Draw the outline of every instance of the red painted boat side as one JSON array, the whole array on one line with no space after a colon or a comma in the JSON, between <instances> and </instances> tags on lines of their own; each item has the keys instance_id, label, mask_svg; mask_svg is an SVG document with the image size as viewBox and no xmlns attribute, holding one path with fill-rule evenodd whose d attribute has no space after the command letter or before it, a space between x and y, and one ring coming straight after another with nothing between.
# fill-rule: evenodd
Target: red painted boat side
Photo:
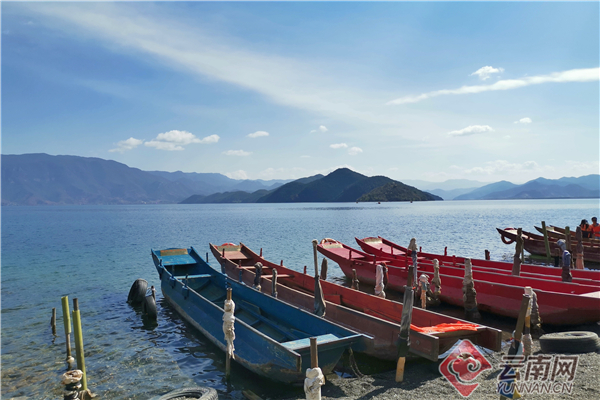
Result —
<instances>
[{"instance_id":1,"label":"red painted boat side","mask_svg":"<svg viewBox=\"0 0 600 400\"><path fill-rule=\"evenodd\" d=\"M326 281L320 280L327 305L327 311L325 317L346 326L374 337L375 343L374 348L366 352L379 358L394 360L396 356L396 341L400 328L400 319L403 307L401 303L374 296ZM263 265L263 274L272 274L272 268L278 271L278 295L280 299L310 311L314 309L314 277L287 268L280 264L276 264L268 261L242 244L235 249L227 246L215 246L211 244L211 250L228 275L237 280L239 276L239 267L250 267L260 261ZM481 325L477 331L464 331L428 334L411 331L411 352L434 361L460 339L468 339L482 346L498 351L501 344L501 331ZM413 326L428 327L443 323L466 322L461 320L414 307L412 320ZM242 273L244 282L251 285L255 273L245 268ZM263 277L261 291L271 294L271 280Z\"/></svg>"},{"instance_id":2,"label":"red painted boat side","mask_svg":"<svg viewBox=\"0 0 600 400\"><path fill-rule=\"evenodd\" d=\"M412 253L408 249L381 237L372 238L355 239L357 243L363 251L385 258L399 259L403 260ZM529 264L521 264L521 277L535 278L547 280L562 281L561 274L562 270L558 268L533 265ZM471 259L473 271L490 272L512 274L512 263L475 259ZM572 270L573 282L600 287L600 270ZM437 255L429 253L419 252L419 258L431 260L438 259L441 266L452 266L464 268L465 257Z\"/></svg>"},{"instance_id":3,"label":"red painted boat side","mask_svg":"<svg viewBox=\"0 0 600 400\"><path fill-rule=\"evenodd\" d=\"M520 285L501 283L479 279L480 272L473 271L479 309L485 311L516 318L518 313L525 286L532 286L537 295L540 315L544 323L559 325L569 325L600 321L600 292L597 287L590 286L508 276L488 273L485 278L514 278ZM341 243L341 247L336 247L332 245L319 245L318 249L320 253L338 263L345 275L351 277L354 268L361 281L374 285L376 265L373 260L373 256L353 249ZM456 269L447 268L443 270L440 266L440 275L442 288L441 299L450 304L463 306L462 282L463 276L457 276ZM407 275L407 268L398 265L398 260L388 260L388 286L395 290L402 290L406 283ZM418 275L425 273L431 281L433 277L433 267L428 263L419 263ZM539 287L540 281L550 291ZM560 292L550 290L562 290Z\"/></svg>"}]
</instances>

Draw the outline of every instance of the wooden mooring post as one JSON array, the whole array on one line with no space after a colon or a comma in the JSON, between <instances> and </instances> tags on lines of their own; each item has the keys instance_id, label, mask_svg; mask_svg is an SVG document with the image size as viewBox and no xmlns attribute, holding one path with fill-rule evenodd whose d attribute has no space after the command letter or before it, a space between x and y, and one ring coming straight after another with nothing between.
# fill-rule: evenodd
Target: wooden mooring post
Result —
<instances>
[{"instance_id":1,"label":"wooden mooring post","mask_svg":"<svg viewBox=\"0 0 600 400\"><path fill-rule=\"evenodd\" d=\"M547 261L550 265L551 259L551 254L549 241L547 229L545 221L541 221L543 234L544 238L544 242L547 260Z\"/></svg>"},{"instance_id":2,"label":"wooden mooring post","mask_svg":"<svg viewBox=\"0 0 600 400\"><path fill-rule=\"evenodd\" d=\"M79 307L77 298L73 298L73 328L74 332L76 353L77 365L78 369L82 371L82 377L81 382L82 384L82 388L85 392L87 389L87 379L85 363L82 329L81 319Z\"/></svg>"},{"instance_id":3,"label":"wooden mooring post","mask_svg":"<svg viewBox=\"0 0 600 400\"><path fill-rule=\"evenodd\" d=\"M409 338L414 296L412 285L408 284L404 289L403 307L402 311L400 331L397 343L398 349L398 356L395 380L397 382L403 382L404 378L405 362L407 356L410 348L410 340Z\"/></svg>"},{"instance_id":4,"label":"wooden mooring post","mask_svg":"<svg viewBox=\"0 0 600 400\"><path fill-rule=\"evenodd\" d=\"M307 400L321 400L321 386L325 383L325 379L321 370L318 366L318 354L317 337L310 337L311 368L306 369L306 378L304 382L304 387L305 395Z\"/></svg>"},{"instance_id":5,"label":"wooden mooring post","mask_svg":"<svg viewBox=\"0 0 600 400\"><path fill-rule=\"evenodd\" d=\"M56 308L52 308L51 327L53 336L56 336Z\"/></svg>"},{"instance_id":6,"label":"wooden mooring post","mask_svg":"<svg viewBox=\"0 0 600 400\"><path fill-rule=\"evenodd\" d=\"M71 350L71 342L70 338L71 330L71 323L69 305L68 300L68 296L61 297L63 316L64 328L65 332L66 348L66 362L70 363L74 362L74 358L72 357Z\"/></svg>"},{"instance_id":7,"label":"wooden mooring post","mask_svg":"<svg viewBox=\"0 0 600 400\"><path fill-rule=\"evenodd\" d=\"M232 288L228 286L226 301L224 305L223 330L225 334L226 348L226 369L225 373L226 381L229 381L230 376L231 364L231 358L233 358L234 347L233 342L235 336L234 329L234 323L235 319L234 315L235 309L235 305L232 299Z\"/></svg>"}]
</instances>

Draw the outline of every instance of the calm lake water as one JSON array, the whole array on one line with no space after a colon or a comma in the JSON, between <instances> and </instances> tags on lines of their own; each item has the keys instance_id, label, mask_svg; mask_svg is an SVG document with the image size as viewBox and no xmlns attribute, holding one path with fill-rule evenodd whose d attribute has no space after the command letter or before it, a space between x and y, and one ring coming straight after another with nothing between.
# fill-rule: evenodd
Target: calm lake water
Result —
<instances>
[{"instance_id":1,"label":"calm lake water","mask_svg":"<svg viewBox=\"0 0 600 400\"><path fill-rule=\"evenodd\" d=\"M125 302L134 279L143 278L159 288L159 281L150 256L150 249L193 246L201 253L209 252L208 243L242 242L257 251L262 247L265 258L278 262L283 259L286 266L298 270L312 265L312 239L333 238L356 247L353 237L382 236L406 246L413 236L425 252L442 253L447 245L449 254L481 258L487 248L494 260L511 260L515 247L502 244L495 227L520 227L530 232L544 220L549 224L575 227L582 219L600 215L599 199L581 200L472 201L368 204L349 203L184 205L80 206L48 207L2 207L1 257L1 398L24 396L37 399L62 399L61 375L65 372L65 340L62 322L61 297L78 298L81 311L89 388L104 399L147 399L175 388L197 384L214 387L222 399L242 399L241 390L250 389L261 395L267 394L266 383L237 366L232 369L232 381L228 386L224 380L224 355L183 321L163 300L161 290L157 290L159 313L158 326L145 326L138 311ZM57 337L53 336L49 325L52 307L57 307ZM329 264L329 279L342 278L342 273L334 262ZM269 394L291 389L270 384Z\"/></svg>"}]
</instances>

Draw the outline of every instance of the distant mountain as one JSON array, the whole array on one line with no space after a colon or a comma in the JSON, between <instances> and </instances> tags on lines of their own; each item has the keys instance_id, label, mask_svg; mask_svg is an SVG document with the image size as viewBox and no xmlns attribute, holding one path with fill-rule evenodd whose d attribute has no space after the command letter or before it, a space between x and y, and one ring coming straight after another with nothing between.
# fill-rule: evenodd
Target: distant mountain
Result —
<instances>
[{"instance_id":1,"label":"distant mountain","mask_svg":"<svg viewBox=\"0 0 600 400\"><path fill-rule=\"evenodd\" d=\"M490 184L490 182L482 182L474 180L462 179L453 179L447 180L443 182L432 182L420 180L409 180L405 179L401 181L406 184L431 193L435 190L451 191L458 189L471 189L471 190Z\"/></svg>"},{"instance_id":2,"label":"distant mountain","mask_svg":"<svg viewBox=\"0 0 600 400\"><path fill-rule=\"evenodd\" d=\"M489 184L474 190L466 194L460 195L454 198L454 200L476 200L481 199L485 196L491 193L507 190L517 186L517 185L507 181L500 181L495 183Z\"/></svg>"},{"instance_id":3,"label":"distant mountain","mask_svg":"<svg viewBox=\"0 0 600 400\"><path fill-rule=\"evenodd\" d=\"M255 203L260 198L269 193L269 191L263 189L250 193L241 191L218 193L207 196L198 195L194 195L180 202L180 204L191 204L214 203Z\"/></svg>"},{"instance_id":4,"label":"distant mountain","mask_svg":"<svg viewBox=\"0 0 600 400\"><path fill-rule=\"evenodd\" d=\"M577 178L573 177L566 177L554 180L543 178L538 178L525 183L521 185L516 185L509 182L503 181L480 188L463 195L455 197L455 200L481 200L504 199L534 199L567 198L600 198L600 175L594 174Z\"/></svg>"},{"instance_id":5,"label":"distant mountain","mask_svg":"<svg viewBox=\"0 0 600 400\"><path fill-rule=\"evenodd\" d=\"M476 189L477 188L461 188L463 189L458 189L446 190L438 189L428 190L426 191L430 193L438 196L444 199L445 200L453 200L457 197L461 195L469 193Z\"/></svg>"},{"instance_id":6,"label":"distant mountain","mask_svg":"<svg viewBox=\"0 0 600 400\"><path fill-rule=\"evenodd\" d=\"M274 189L289 180L262 181L234 180L217 173L188 173L180 172L144 171L110 160L72 156L53 156L46 154L24 154L22 155L1 155L2 169L1 173L2 185L2 205L117 204L176 203L194 194L206 196L219 192L245 189L254 192L258 190Z\"/></svg>"},{"instance_id":7,"label":"distant mountain","mask_svg":"<svg viewBox=\"0 0 600 400\"><path fill-rule=\"evenodd\" d=\"M89 158L73 156L53 156L45 154L27 154L23 155L3 155L1 172L2 184L2 205L114 204L151 203L176 203L192 193L183 185L117 162L95 158Z\"/></svg>"}]
</instances>

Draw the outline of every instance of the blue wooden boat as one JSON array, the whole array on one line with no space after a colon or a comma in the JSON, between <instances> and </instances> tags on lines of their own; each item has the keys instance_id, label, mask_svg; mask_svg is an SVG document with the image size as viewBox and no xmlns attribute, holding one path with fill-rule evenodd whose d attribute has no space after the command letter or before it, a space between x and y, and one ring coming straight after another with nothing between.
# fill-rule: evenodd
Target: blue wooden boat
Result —
<instances>
[{"instance_id":1,"label":"blue wooden boat","mask_svg":"<svg viewBox=\"0 0 600 400\"><path fill-rule=\"evenodd\" d=\"M223 308L228 286L232 288L232 298L235 303L235 361L253 372L273 380L289 383L304 381L306 368L310 368L310 337L317 337L319 366L325 374L330 373L346 349L361 351L372 344L372 338L357 333L262 293L248 286L231 280L204 261L193 248L152 250L151 254L161 281L161 289L166 300L190 323L223 351L227 348L222 327Z\"/></svg>"}]
</instances>

